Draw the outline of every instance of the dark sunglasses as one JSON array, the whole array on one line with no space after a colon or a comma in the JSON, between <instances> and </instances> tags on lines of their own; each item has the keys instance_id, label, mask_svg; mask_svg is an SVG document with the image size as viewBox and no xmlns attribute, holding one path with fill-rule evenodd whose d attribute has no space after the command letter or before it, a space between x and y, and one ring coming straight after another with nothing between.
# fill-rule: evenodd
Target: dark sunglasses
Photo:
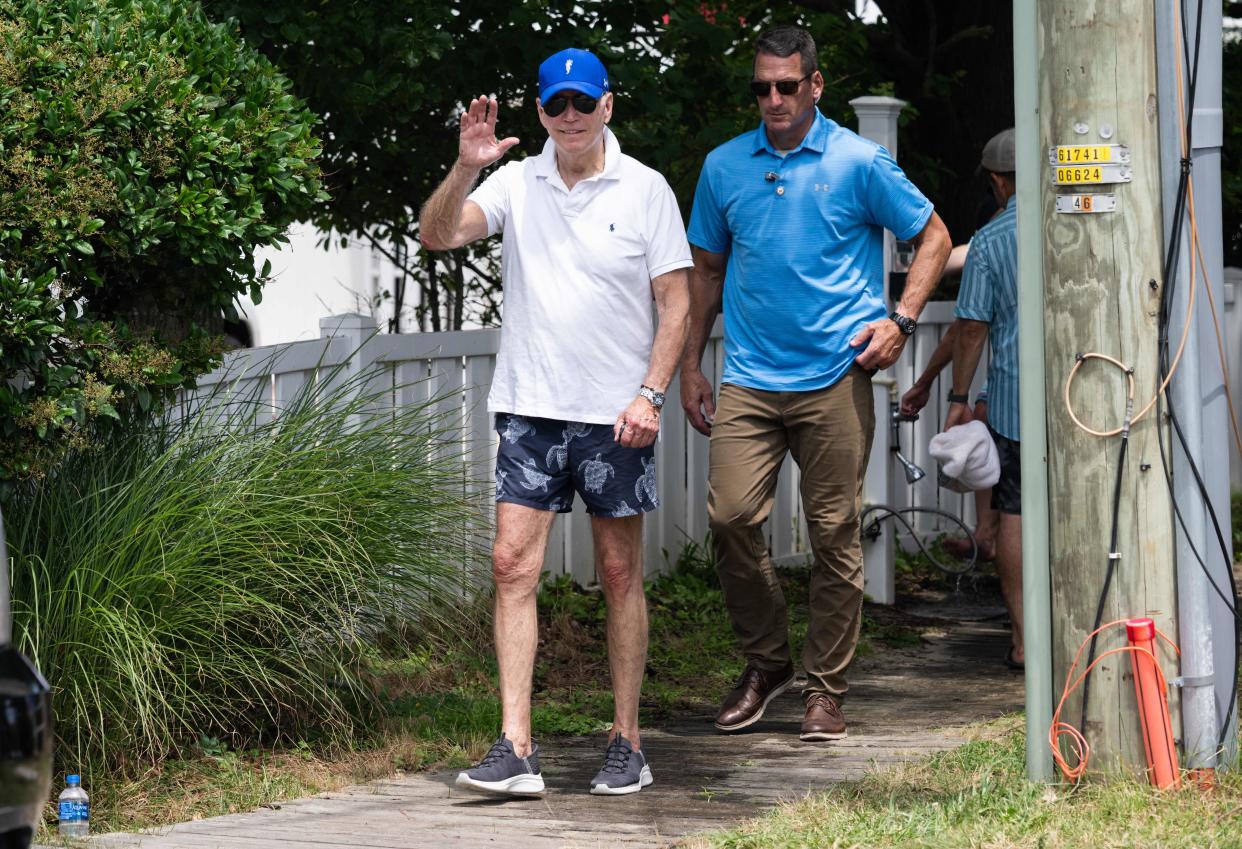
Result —
<instances>
[{"instance_id":1,"label":"dark sunglasses","mask_svg":"<svg viewBox=\"0 0 1242 849\"><path fill-rule=\"evenodd\" d=\"M599 104L597 99L581 93L577 93L569 96L557 96L543 104L543 110L549 117L557 117L564 113L570 101L578 113L584 115L593 113Z\"/></svg>"},{"instance_id":2,"label":"dark sunglasses","mask_svg":"<svg viewBox=\"0 0 1242 849\"><path fill-rule=\"evenodd\" d=\"M752 80L749 85L751 93L758 98L770 97L771 86L775 86L776 90L783 96L791 96L797 92L801 84L813 75L814 71L797 80L781 80L774 82Z\"/></svg>"}]
</instances>

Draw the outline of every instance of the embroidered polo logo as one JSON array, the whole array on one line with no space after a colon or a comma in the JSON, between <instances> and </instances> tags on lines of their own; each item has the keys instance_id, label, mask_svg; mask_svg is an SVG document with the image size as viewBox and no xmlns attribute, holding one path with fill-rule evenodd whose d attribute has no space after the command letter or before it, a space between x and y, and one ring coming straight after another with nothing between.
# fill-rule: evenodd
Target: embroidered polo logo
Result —
<instances>
[{"instance_id":1,"label":"embroidered polo logo","mask_svg":"<svg viewBox=\"0 0 1242 849\"><path fill-rule=\"evenodd\" d=\"M567 76L570 72L573 63L573 59L567 59L565 63L565 73Z\"/></svg>"},{"instance_id":2,"label":"embroidered polo logo","mask_svg":"<svg viewBox=\"0 0 1242 849\"><path fill-rule=\"evenodd\" d=\"M609 231L611 232L615 232L615 223L610 223L609 227Z\"/></svg>"}]
</instances>

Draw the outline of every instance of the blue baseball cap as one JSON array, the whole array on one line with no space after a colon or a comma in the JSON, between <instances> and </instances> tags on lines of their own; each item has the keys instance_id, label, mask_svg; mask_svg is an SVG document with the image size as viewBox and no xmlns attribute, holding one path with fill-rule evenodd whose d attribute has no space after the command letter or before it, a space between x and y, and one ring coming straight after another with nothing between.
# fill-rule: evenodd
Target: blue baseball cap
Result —
<instances>
[{"instance_id":1,"label":"blue baseball cap","mask_svg":"<svg viewBox=\"0 0 1242 849\"><path fill-rule=\"evenodd\" d=\"M567 89L580 92L597 99L610 90L607 72L601 61L592 53L583 49L568 48L555 53L544 61L539 67L539 97L541 105L547 103L550 98L559 92Z\"/></svg>"}]
</instances>

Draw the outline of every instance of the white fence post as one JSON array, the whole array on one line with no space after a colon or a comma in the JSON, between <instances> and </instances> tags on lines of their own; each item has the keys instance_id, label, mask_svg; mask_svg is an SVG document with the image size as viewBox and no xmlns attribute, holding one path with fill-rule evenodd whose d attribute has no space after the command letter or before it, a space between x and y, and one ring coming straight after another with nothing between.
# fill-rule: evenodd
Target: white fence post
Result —
<instances>
[{"instance_id":1,"label":"white fence post","mask_svg":"<svg viewBox=\"0 0 1242 849\"><path fill-rule=\"evenodd\" d=\"M876 423L871 452L864 480L863 495L864 507L875 504L893 505L893 493L891 485L891 437L890 400L896 384L893 378L877 375L873 380L873 395ZM895 604L895 545L896 529L893 521L882 522L880 534L873 539L862 538L864 565L864 592L872 601L882 604Z\"/></svg>"},{"instance_id":2,"label":"white fence post","mask_svg":"<svg viewBox=\"0 0 1242 849\"><path fill-rule=\"evenodd\" d=\"M374 364L374 354L368 344L377 334L378 326L373 316L349 313L322 318L319 323L322 338L343 339L348 347L348 360L330 371L328 377L329 385L325 388L330 392L333 387L353 383L350 395L374 396L383 391L386 384L391 389L391 379L386 381L384 374L376 369L365 381L359 380ZM391 409L393 402L390 397L386 403L369 402L359 415L351 416L350 427L360 427L370 415L383 413L384 407Z\"/></svg>"},{"instance_id":3,"label":"white fence post","mask_svg":"<svg viewBox=\"0 0 1242 849\"><path fill-rule=\"evenodd\" d=\"M889 369L875 381L875 409L876 427L868 469L864 482L864 503L895 505L890 456L891 411L890 402L894 389L899 388L893 370ZM864 540L864 591L873 601L885 604L895 603L895 569L894 522L883 524L880 536L872 541ZM885 147L893 158L897 158L897 119L907 102L891 97L868 96L852 99L850 104L858 118L858 134ZM886 303L891 303L889 280L893 265L895 243L893 234L885 230L883 279Z\"/></svg>"},{"instance_id":4,"label":"white fence post","mask_svg":"<svg viewBox=\"0 0 1242 849\"><path fill-rule=\"evenodd\" d=\"M349 341L355 354L362 348L363 344L375 335L378 329L377 323L373 317L354 313L323 317L319 323L321 338L342 338ZM360 373L364 364L360 362L360 358L355 355L350 357L349 361L341 370L349 377L353 377Z\"/></svg>"}]
</instances>

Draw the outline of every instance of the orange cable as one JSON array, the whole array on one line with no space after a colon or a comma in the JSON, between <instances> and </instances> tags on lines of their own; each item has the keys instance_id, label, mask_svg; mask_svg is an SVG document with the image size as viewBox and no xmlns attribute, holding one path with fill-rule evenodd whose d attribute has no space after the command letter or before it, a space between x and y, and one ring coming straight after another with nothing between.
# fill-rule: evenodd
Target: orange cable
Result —
<instances>
[{"instance_id":1,"label":"orange cable","mask_svg":"<svg viewBox=\"0 0 1242 849\"><path fill-rule=\"evenodd\" d=\"M1113 654L1139 652L1152 656L1161 687L1167 689L1167 681L1154 654L1146 648L1129 645L1108 650L1095 659L1075 680L1073 676L1084 650L1095 635L1111 627L1125 623L1127 619L1120 619L1102 625L1084 638L1067 672L1065 687L1050 726L1048 740L1052 758L1067 780L1077 783L1085 773L1090 755L1090 747L1083 733L1071 724L1059 719L1070 694L1081 685L1091 671L1105 658ZM1060 750L1059 737L1069 737L1069 748L1075 756L1075 764L1071 766ZM1180 650L1168 636L1156 628L1157 635L1168 643L1180 657Z\"/></svg>"}]
</instances>

